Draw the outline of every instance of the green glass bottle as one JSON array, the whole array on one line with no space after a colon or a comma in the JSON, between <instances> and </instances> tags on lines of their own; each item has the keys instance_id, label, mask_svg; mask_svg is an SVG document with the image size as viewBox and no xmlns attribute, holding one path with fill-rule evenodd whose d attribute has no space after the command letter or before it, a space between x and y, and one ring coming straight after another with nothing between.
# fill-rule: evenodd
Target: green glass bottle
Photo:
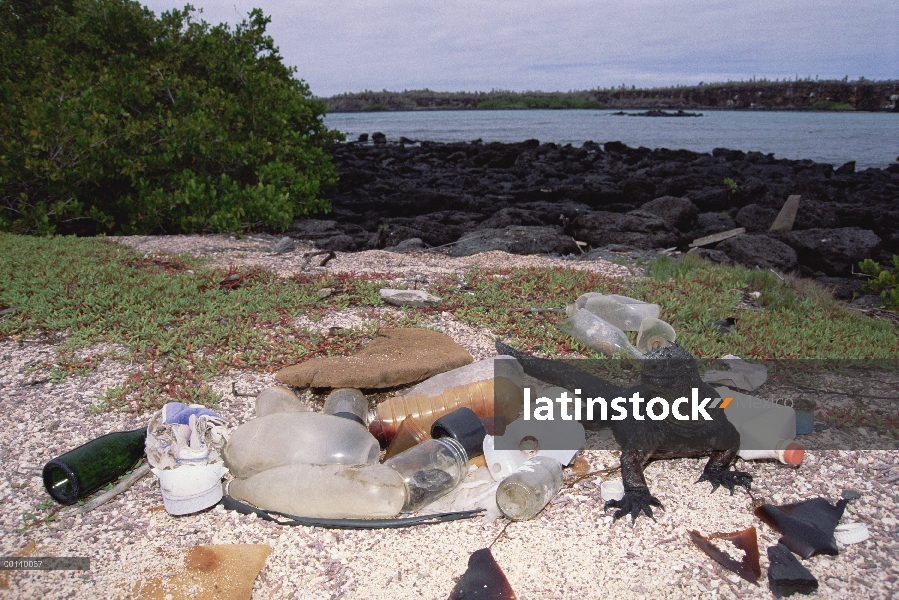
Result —
<instances>
[{"instance_id":1,"label":"green glass bottle","mask_svg":"<svg viewBox=\"0 0 899 600\"><path fill-rule=\"evenodd\" d=\"M45 488L52 498L61 504L70 505L91 494L106 484L118 478L130 469L145 453L146 427L132 431L116 432L99 437L52 460L45 464L42 475Z\"/></svg>"}]
</instances>

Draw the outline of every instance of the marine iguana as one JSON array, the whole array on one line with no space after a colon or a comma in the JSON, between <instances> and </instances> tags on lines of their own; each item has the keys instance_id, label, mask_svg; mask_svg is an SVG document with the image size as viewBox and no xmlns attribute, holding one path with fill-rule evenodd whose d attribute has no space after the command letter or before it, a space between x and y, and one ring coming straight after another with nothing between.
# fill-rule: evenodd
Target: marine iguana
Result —
<instances>
[{"instance_id":1,"label":"marine iguana","mask_svg":"<svg viewBox=\"0 0 899 600\"><path fill-rule=\"evenodd\" d=\"M651 495L643 473L645 465L652 460L680 458L710 457L697 483L707 481L712 484L712 493L721 485L732 494L736 485L750 489L752 477L749 473L730 469L736 460L740 442L739 433L721 409L708 409L711 420L678 420L671 414L664 420L636 420L630 410L625 420L584 422L585 427L593 429L610 425L616 441L622 448L620 463L625 493L623 499L607 501L604 508L615 508L614 520L630 513L633 522L642 513L653 519L652 505L663 508L658 499ZM697 388L700 398L717 397L717 391L701 380L694 357L677 343L651 351L644 359L640 384L627 388L622 388L564 362L532 357L498 342L495 347L502 354L511 355L520 361L525 373L546 382L570 389L581 388L581 397L629 398L637 392L646 400L657 397L665 398L670 403L681 397L691 398L693 387Z\"/></svg>"}]
</instances>

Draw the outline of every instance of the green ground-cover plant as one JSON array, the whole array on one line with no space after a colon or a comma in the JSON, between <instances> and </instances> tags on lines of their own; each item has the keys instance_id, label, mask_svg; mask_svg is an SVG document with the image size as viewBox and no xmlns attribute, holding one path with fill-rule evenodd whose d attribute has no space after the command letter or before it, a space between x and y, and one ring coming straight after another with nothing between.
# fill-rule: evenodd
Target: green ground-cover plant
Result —
<instances>
[{"instance_id":1,"label":"green ground-cover plant","mask_svg":"<svg viewBox=\"0 0 899 600\"><path fill-rule=\"evenodd\" d=\"M348 309L391 326L431 327L444 311L457 320L482 329L522 350L552 357L593 357L597 355L553 327L566 316L556 312L531 312L531 308L562 308L587 291L617 293L660 304L662 318L674 326L680 342L698 357L718 357L730 353L749 358L899 358L896 323L856 314L803 282L741 268L716 266L692 256L651 261L645 268L650 277L608 278L593 272L554 268L470 270L462 277L445 277L429 289L444 300L437 308L386 308L379 299L378 288L398 286L383 275L305 274L282 280L259 268L212 269L187 256L147 256L110 241L60 236L48 238L0 234L0 254L5 257L0 275L0 310L14 308L16 312L0 317L0 339L31 339L50 332L63 341L54 360L33 367L34 375L59 380L94 369L105 359L137 364L123 384L107 392L106 405L140 412L172 400L211 404L218 399L207 383L233 369L270 372L313 356L350 354L376 334L375 329L320 331L297 325L300 317L315 321L331 311ZM724 335L711 323L729 315L738 318L736 331ZM741 302L752 302L745 310L736 309ZM328 296L318 293L325 287L333 290Z\"/></svg>"},{"instance_id":2,"label":"green ground-cover plant","mask_svg":"<svg viewBox=\"0 0 899 600\"><path fill-rule=\"evenodd\" d=\"M810 108L814 110L839 111L855 111L856 109L852 104L839 102L830 100L819 100L811 104Z\"/></svg>"},{"instance_id":3,"label":"green ground-cover plant","mask_svg":"<svg viewBox=\"0 0 899 600\"><path fill-rule=\"evenodd\" d=\"M880 292L884 307L895 310L899 308L899 255L894 255L891 260L892 269L881 269L879 265L874 261L870 259L866 259L858 264L863 273L868 275L872 278L862 287L865 291Z\"/></svg>"},{"instance_id":4,"label":"green ground-cover plant","mask_svg":"<svg viewBox=\"0 0 899 600\"><path fill-rule=\"evenodd\" d=\"M485 100L478 103L477 108L480 110L495 109L602 109L604 104L588 98L578 97L540 96L515 95L507 97Z\"/></svg>"},{"instance_id":5,"label":"green ground-cover plant","mask_svg":"<svg viewBox=\"0 0 899 600\"><path fill-rule=\"evenodd\" d=\"M255 224L284 229L295 216L329 208L319 197L319 188L336 182L336 172L325 148L342 136L323 125L324 104L312 99L307 85L285 65L265 27L269 21L258 8L234 28L195 20L192 7L156 15L133 0L6 0L0 8L0 229L28 233L139 233L187 231L235 231Z\"/></svg>"}]
</instances>

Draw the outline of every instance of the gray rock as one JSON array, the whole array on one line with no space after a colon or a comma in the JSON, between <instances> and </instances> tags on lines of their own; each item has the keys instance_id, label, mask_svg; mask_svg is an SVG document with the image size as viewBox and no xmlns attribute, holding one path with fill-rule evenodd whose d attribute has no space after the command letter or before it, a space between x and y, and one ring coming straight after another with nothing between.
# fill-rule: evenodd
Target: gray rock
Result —
<instances>
[{"instance_id":1,"label":"gray rock","mask_svg":"<svg viewBox=\"0 0 899 600\"><path fill-rule=\"evenodd\" d=\"M746 228L748 232L764 231L768 231L777 217L778 211L764 207L758 204L750 204L740 209L736 215L735 220L738 226Z\"/></svg>"},{"instance_id":2,"label":"gray rock","mask_svg":"<svg viewBox=\"0 0 899 600\"><path fill-rule=\"evenodd\" d=\"M848 276L860 261L874 256L881 245L881 239L873 231L852 227L829 229L818 228L780 233L777 237L794 249L803 265L832 276Z\"/></svg>"},{"instance_id":3,"label":"gray rock","mask_svg":"<svg viewBox=\"0 0 899 600\"><path fill-rule=\"evenodd\" d=\"M639 210L651 213L657 216L667 223L671 227L683 232L691 230L696 223L698 211L696 206L689 199L670 196L664 196L643 204Z\"/></svg>"},{"instance_id":4,"label":"gray rock","mask_svg":"<svg viewBox=\"0 0 899 600\"><path fill-rule=\"evenodd\" d=\"M488 228L471 232L462 237L452 248L451 252L452 256L468 256L483 252L499 250L515 254L568 254L578 252L577 246L572 238L564 234L560 227L540 226L511 226L501 229Z\"/></svg>"},{"instance_id":5,"label":"gray rock","mask_svg":"<svg viewBox=\"0 0 899 600\"><path fill-rule=\"evenodd\" d=\"M290 237L282 237L274 249L272 253L277 255L286 253L291 252L295 249L295 240Z\"/></svg>"},{"instance_id":6,"label":"gray rock","mask_svg":"<svg viewBox=\"0 0 899 600\"><path fill-rule=\"evenodd\" d=\"M379 292L381 299L386 303L397 306L409 306L419 308L437 306L441 301L441 299L426 292L421 290L402 290L386 288L381 288Z\"/></svg>"},{"instance_id":7,"label":"gray rock","mask_svg":"<svg viewBox=\"0 0 899 600\"><path fill-rule=\"evenodd\" d=\"M383 250L397 253L401 253L417 251L421 251L425 249L425 245L421 238L414 237L405 240L394 246L385 248Z\"/></svg>"},{"instance_id":8,"label":"gray rock","mask_svg":"<svg viewBox=\"0 0 899 600\"><path fill-rule=\"evenodd\" d=\"M771 269L786 272L795 270L798 266L798 260L796 252L789 246L773 238L763 235L750 235L742 234L723 241L714 249L724 253L737 263L752 268L757 266L764 269Z\"/></svg>"}]
</instances>

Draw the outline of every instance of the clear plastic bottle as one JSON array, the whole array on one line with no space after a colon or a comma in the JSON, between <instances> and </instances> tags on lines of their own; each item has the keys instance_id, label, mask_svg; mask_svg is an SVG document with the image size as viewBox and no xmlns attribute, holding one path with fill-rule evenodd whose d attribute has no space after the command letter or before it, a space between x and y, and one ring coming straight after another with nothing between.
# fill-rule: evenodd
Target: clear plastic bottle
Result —
<instances>
[{"instance_id":1,"label":"clear plastic bottle","mask_svg":"<svg viewBox=\"0 0 899 600\"><path fill-rule=\"evenodd\" d=\"M634 358L640 359L644 358L644 354L636 349L630 342L622 330L585 309L579 309L574 315L556 325L559 330L587 346L607 356L613 356L621 354Z\"/></svg>"},{"instance_id":2,"label":"clear plastic bottle","mask_svg":"<svg viewBox=\"0 0 899 600\"><path fill-rule=\"evenodd\" d=\"M500 483L496 495L496 502L503 514L512 520L519 521L528 520L536 516L561 489L562 481L562 465L555 459L543 456L534 456L527 461L514 473Z\"/></svg>"},{"instance_id":3,"label":"clear plastic bottle","mask_svg":"<svg viewBox=\"0 0 899 600\"><path fill-rule=\"evenodd\" d=\"M408 415L400 424L396 433L386 451L385 456L385 461L431 438L430 434L421 427L417 419L413 415Z\"/></svg>"},{"instance_id":4,"label":"clear plastic bottle","mask_svg":"<svg viewBox=\"0 0 899 600\"><path fill-rule=\"evenodd\" d=\"M379 443L365 428L354 421L331 415L311 412L295 413L278 413L255 419L243 424L233 431L224 451L225 462L234 477L245 478L270 469L290 464L329 464L334 463L356 465L377 463L380 451Z\"/></svg>"},{"instance_id":5,"label":"clear plastic bottle","mask_svg":"<svg viewBox=\"0 0 899 600\"><path fill-rule=\"evenodd\" d=\"M343 388L332 391L326 398L322 412L328 414L353 420L364 426L366 425L366 419L369 413L368 400L360 390L351 388Z\"/></svg>"},{"instance_id":6,"label":"clear plastic bottle","mask_svg":"<svg viewBox=\"0 0 899 600\"><path fill-rule=\"evenodd\" d=\"M648 317L642 321L638 330L636 345L637 350L645 354L650 352L655 349L665 347L674 342L676 338L676 332L672 326L666 322L655 318Z\"/></svg>"},{"instance_id":7,"label":"clear plastic bottle","mask_svg":"<svg viewBox=\"0 0 899 600\"><path fill-rule=\"evenodd\" d=\"M457 486L467 473L468 459L464 448L456 439L446 438L428 440L387 460L384 464L399 473L406 485L407 493L406 501L401 512L414 512L443 496Z\"/></svg>"},{"instance_id":8,"label":"clear plastic bottle","mask_svg":"<svg viewBox=\"0 0 899 600\"><path fill-rule=\"evenodd\" d=\"M645 302L619 295L602 295L587 298L582 307L624 331L638 331L643 320L647 318L657 319L660 311L659 305Z\"/></svg>"},{"instance_id":9,"label":"clear plastic bottle","mask_svg":"<svg viewBox=\"0 0 899 600\"><path fill-rule=\"evenodd\" d=\"M285 413L308 412L309 408L300 402L295 393L287 387L281 386L272 386L259 393L256 397L256 414L258 418L272 414Z\"/></svg>"},{"instance_id":10,"label":"clear plastic bottle","mask_svg":"<svg viewBox=\"0 0 899 600\"><path fill-rule=\"evenodd\" d=\"M395 470L380 464L364 465L320 464L290 464L265 471L244 479L235 479L228 483L227 492L231 497L251 504L262 509L295 516L317 518L391 518L398 515L406 501L406 487L402 478Z\"/></svg>"},{"instance_id":11,"label":"clear plastic bottle","mask_svg":"<svg viewBox=\"0 0 899 600\"><path fill-rule=\"evenodd\" d=\"M415 386L402 395L384 400L371 414L369 430L378 439L386 442L393 438L401 421L408 415L414 415L422 428L428 432L436 419L461 407L469 407L480 417L494 416L497 407L500 415L509 423L516 418L521 408L523 372L520 364L511 356L497 356L437 375Z\"/></svg>"}]
</instances>

